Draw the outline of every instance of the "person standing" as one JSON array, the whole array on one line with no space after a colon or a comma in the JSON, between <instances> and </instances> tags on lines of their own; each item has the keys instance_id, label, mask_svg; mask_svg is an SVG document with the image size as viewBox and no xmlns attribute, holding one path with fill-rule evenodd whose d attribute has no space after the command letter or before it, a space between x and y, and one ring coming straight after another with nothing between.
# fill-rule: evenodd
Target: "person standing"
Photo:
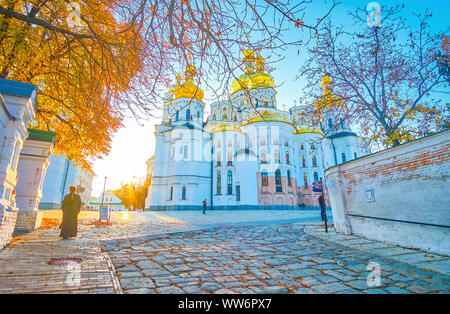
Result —
<instances>
[{"instance_id":1,"label":"person standing","mask_svg":"<svg viewBox=\"0 0 450 314\"><path fill-rule=\"evenodd\" d=\"M70 237L77 237L77 217L80 211L82 204L80 196L75 192L77 191L75 186L69 186L69 193L64 198L62 202L62 208L63 216L62 220L60 236L64 239L68 239Z\"/></svg>"},{"instance_id":2,"label":"person standing","mask_svg":"<svg viewBox=\"0 0 450 314\"><path fill-rule=\"evenodd\" d=\"M323 222L325 219L325 202L324 197L325 196L321 195L319 197L319 205L321 209L321 218Z\"/></svg>"},{"instance_id":3,"label":"person standing","mask_svg":"<svg viewBox=\"0 0 450 314\"><path fill-rule=\"evenodd\" d=\"M207 202L205 198L203 201L203 214L206 214Z\"/></svg>"}]
</instances>

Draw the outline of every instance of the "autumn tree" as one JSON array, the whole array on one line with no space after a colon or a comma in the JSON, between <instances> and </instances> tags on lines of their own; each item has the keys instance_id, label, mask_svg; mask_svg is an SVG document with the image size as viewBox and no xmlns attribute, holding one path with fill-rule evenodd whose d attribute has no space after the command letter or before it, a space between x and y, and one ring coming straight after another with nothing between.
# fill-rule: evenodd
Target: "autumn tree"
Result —
<instances>
[{"instance_id":1,"label":"autumn tree","mask_svg":"<svg viewBox=\"0 0 450 314\"><path fill-rule=\"evenodd\" d=\"M186 64L192 64L198 68L200 84L208 89L214 97L219 98L225 95L235 70L243 67L240 49L264 50L268 64L282 58L281 51L290 45L302 45L303 41L315 38L319 26L336 5L333 0L320 16L305 19L309 1L267 0L123 0L119 1L85 0L81 1L15 0L0 0L0 77L35 84L39 87L38 112L34 127L55 131L57 135L56 151L86 166L109 151L112 134L120 128L124 117L133 116L139 119L157 115L163 93ZM286 30L294 27L306 34L305 38L289 42L284 35Z\"/></svg>"},{"instance_id":2,"label":"autumn tree","mask_svg":"<svg viewBox=\"0 0 450 314\"><path fill-rule=\"evenodd\" d=\"M122 203L125 207L129 209L133 208L133 210L140 209L144 209L145 205L145 198L147 197L148 189L150 183L149 179L144 182L131 182L124 184L122 184L120 189L113 191L116 196L121 199Z\"/></svg>"},{"instance_id":3,"label":"autumn tree","mask_svg":"<svg viewBox=\"0 0 450 314\"><path fill-rule=\"evenodd\" d=\"M441 34L431 32L429 22L432 14L427 11L423 14L415 14L417 26L412 27L407 25L404 18L400 16L402 6L381 8L380 25L367 24L367 11L360 9L353 13L349 13L354 23L351 29L340 26L336 27L328 21L320 27L317 45L308 50L310 56L300 73L310 82L306 89L314 100L325 101L321 90L317 90L318 82L327 74L332 80L331 88L335 97L327 98L333 102L342 102L346 105L334 109L342 116L360 128L364 135L386 147L402 143L449 126L449 106L442 103L443 89L448 88L448 77L439 60L440 48L445 39Z\"/></svg>"}]
</instances>

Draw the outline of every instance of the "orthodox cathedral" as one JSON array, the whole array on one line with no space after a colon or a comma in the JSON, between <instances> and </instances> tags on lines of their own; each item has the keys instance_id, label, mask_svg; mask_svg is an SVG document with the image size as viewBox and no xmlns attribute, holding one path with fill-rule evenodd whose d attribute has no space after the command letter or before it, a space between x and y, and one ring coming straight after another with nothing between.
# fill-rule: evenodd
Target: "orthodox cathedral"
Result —
<instances>
[{"instance_id":1,"label":"orthodox cathedral","mask_svg":"<svg viewBox=\"0 0 450 314\"><path fill-rule=\"evenodd\" d=\"M265 72L265 63L262 57L249 50L244 52L245 73L232 82L232 91L228 100L215 102L210 105L212 111L204 122L205 104L202 100L205 93L193 82L197 71L193 66L187 66L184 79L179 74L176 84L169 89L164 96L162 122L155 126L156 147L154 156L147 161L147 174L151 181L145 206L146 210L171 210L200 209L205 198L210 209L318 209L318 183L327 168L367 155L365 141L351 130L347 122L339 116L344 104L332 91L332 82L326 74L322 80L323 96L316 103L315 112L311 115L303 105L295 106L286 111L277 108L275 84L271 76ZM326 181L324 191L326 195Z\"/></svg>"}]
</instances>

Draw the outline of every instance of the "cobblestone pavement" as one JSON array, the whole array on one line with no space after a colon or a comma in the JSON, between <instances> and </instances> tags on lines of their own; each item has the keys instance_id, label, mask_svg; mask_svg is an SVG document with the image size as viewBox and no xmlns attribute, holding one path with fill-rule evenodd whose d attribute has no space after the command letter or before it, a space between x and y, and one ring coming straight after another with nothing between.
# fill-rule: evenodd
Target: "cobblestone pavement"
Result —
<instances>
[{"instance_id":1,"label":"cobblestone pavement","mask_svg":"<svg viewBox=\"0 0 450 314\"><path fill-rule=\"evenodd\" d=\"M44 217L43 229L14 238L6 248L0 251L0 293L228 293L374 293L449 292L448 258L432 254L406 251L410 257L406 260L395 260L396 256L405 252L400 248L351 236L342 236L331 233L324 235L320 228L314 227L319 216L318 211L214 211L203 215L195 211L175 212L113 213L111 224L97 224L98 213L84 212L80 215L79 236L73 240L60 240L58 226L60 222L60 211L46 211ZM367 271L366 266L371 260L380 263L382 276L381 287L369 289L366 284ZM58 258L78 259L79 263L63 266L49 265L50 260ZM423 263L434 263L434 271L425 271ZM74 270L80 270L80 283L74 283ZM308 224L305 232L303 224ZM374 254L376 248L379 254Z\"/></svg>"},{"instance_id":2,"label":"cobblestone pavement","mask_svg":"<svg viewBox=\"0 0 450 314\"><path fill-rule=\"evenodd\" d=\"M98 212L82 211L79 216L79 227L78 237L73 240L60 240L58 227L61 221L61 210L44 211L43 226L39 230L13 238L10 244L0 252L0 293L120 293L121 289L109 257L101 252L98 240L126 238L132 236L144 236L201 229L206 226L219 225L236 225L298 220L316 220L318 216L318 211L216 211L203 215L198 211L168 212L161 213L149 212L113 212L110 224L98 224ZM79 259L71 261L70 265L49 265L50 260L62 258ZM78 269L80 273L80 284L76 282Z\"/></svg>"},{"instance_id":3,"label":"cobblestone pavement","mask_svg":"<svg viewBox=\"0 0 450 314\"><path fill-rule=\"evenodd\" d=\"M102 250L111 257L120 280L121 287L125 293L384 293L449 293L450 274L424 270L414 265L390 259L388 252L399 254L399 248L372 241L381 251L377 253L375 248L370 252L360 250L322 239L320 235L320 229L310 229L308 234L304 232L304 225L299 223L253 226L219 227L206 230L182 232L163 235L119 239L101 242ZM366 266L374 261L381 267L381 285L377 287L368 287L367 280L369 273ZM350 236L344 241L363 242L368 240ZM434 259L448 264L448 257L433 255Z\"/></svg>"}]
</instances>

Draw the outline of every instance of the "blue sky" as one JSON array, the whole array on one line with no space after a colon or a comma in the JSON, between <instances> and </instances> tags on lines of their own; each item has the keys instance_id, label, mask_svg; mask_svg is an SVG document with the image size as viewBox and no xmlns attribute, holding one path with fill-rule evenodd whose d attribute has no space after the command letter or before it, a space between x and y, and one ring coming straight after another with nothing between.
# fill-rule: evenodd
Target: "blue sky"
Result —
<instances>
[{"instance_id":1,"label":"blue sky","mask_svg":"<svg viewBox=\"0 0 450 314\"><path fill-rule=\"evenodd\" d=\"M159 123L159 119L150 119L141 126L133 119L124 120L124 127L114 137L110 154L103 159L95 162L93 170L96 174L93 184L93 195L97 196L101 193L105 176L108 176L106 189L115 189L120 187L120 183L132 180L133 176L145 176L146 167L145 162L154 152L154 124ZM298 55L298 47L293 47L285 51L285 59L277 64L275 70L271 73L277 86L277 101L280 109L289 108L294 105L294 100L298 103L302 96L302 89L305 83L300 79L296 80L298 69L302 67L307 57L305 47L301 47ZM449 28L448 16L450 12L450 0L430 0L426 2L418 0L401 1L405 4L403 13L408 23L414 23L415 19L411 12L422 13L427 7L434 14L431 23L433 31L443 31ZM336 0L341 3L332 13L332 21L336 24L343 24L347 27L351 27L351 22L346 13L359 7L365 8L370 1L358 0ZM328 0L316 0L308 6L307 15L314 19L324 13L332 2ZM292 26L287 36L288 39L305 36L302 32ZM381 5L391 6L401 2L400 1L386 0L377 2Z\"/></svg>"}]
</instances>

